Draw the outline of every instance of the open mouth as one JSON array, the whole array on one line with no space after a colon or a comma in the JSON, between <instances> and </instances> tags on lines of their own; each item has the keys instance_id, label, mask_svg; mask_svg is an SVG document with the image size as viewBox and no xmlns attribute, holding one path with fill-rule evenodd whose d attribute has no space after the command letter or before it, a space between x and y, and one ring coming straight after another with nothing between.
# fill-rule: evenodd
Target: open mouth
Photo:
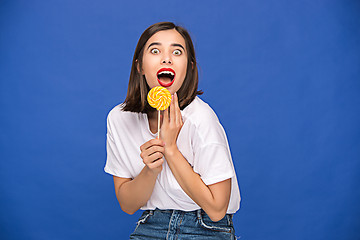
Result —
<instances>
[{"instance_id":1,"label":"open mouth","mask_svg":"<svg viewBox=\"0 0 360 240\"><path fill-rule=\"evenodd\" d=\"M172 85L175 79L175 71L173 69L169 68L161 68L157 73L157 79L160 85L164 87L168 87Z\"/></svg>"}]
</instances>

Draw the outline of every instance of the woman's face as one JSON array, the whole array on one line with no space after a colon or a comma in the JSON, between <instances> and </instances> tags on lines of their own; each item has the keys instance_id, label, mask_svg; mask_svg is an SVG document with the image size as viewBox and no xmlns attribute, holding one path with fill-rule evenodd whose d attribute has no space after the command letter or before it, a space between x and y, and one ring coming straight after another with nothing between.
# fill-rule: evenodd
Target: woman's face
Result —
<instances>
[{"instance_id":1,"label":"woman's face","mask_svg":"<svg viewBox=\"0 0 360 240\"><path fill-rule=\"evenodd\" d=\"M179 90L183 83L187 72L187 54L185 40L175 29L156 32L152 37L151 36L145 45L144 48L142 69L140 70L141 74L145 75L146 81L150 88L157 86L162 86L166 88L173 94Z\"/></svg>"}]
</instances>

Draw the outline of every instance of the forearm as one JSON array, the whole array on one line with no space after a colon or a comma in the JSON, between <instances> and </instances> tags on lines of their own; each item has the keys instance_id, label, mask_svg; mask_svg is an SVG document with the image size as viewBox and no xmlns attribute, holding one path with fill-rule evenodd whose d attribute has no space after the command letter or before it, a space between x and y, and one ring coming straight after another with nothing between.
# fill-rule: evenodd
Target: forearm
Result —
<instances>
[{"instance_id":1,"label":"forearm","mask_svg":"<svg viewBox=\"0 0 360 240\"><path fill-rule=\"evenodd\" d=\"M138 176L132 180L124 183L118 188L116 193L118 201L123 211L129 214L133 214L143 206L144 206L151 196L156 180L157 174L155 174L151 171L145 166Z\"/></svg>"},{"instance_id":2,"label":"forearm","mask_svg":"<svg viewBox=\"0 0 360 240\"><path fill-rule=\"evenodd\" d=\"M181 187L188 196L208 214L213 221L218 221L223 218L226 213L229 202L231 191L231 180L230 178L220 182L207 186L202 180L198 174L194 172L191 166L181 153L177 147L176 140L177 142L178 135L183 125L182 117L178 102L177 94L175 92L172 103L171 102L169 111L164 111L163 122L160 133L160 137L164 142L164 156L174 176Z\"/></svg>"},{"instance_id":3,"label":"forearm","mask_svg":"<svg viewBox=\"0 0 360 240\"><path fill-rule=\"evenodd\" d=\"M179 184L187 195L198 205L207 213L212 220L217 221L221 219L226 213L229 201L229 198L224 197L219 191L217 196L214 192L212 192L210 187L205 184L202 180L199 174L195 173L192 167L177 148L171 149L173 150L165 152L165 157L170 168L172 172ZM224 193L228 192L230 197L231 188L229 189L225 189ZM228 185L231 187L231 184ZM220 198L219 195L222 195Z\"/></svg>"}]
</instances>

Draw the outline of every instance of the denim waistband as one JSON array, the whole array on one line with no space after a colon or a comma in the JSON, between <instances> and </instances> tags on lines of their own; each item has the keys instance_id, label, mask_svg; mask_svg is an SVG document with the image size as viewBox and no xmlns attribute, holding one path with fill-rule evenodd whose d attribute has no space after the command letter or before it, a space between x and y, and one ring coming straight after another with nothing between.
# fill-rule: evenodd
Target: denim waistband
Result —
<instances>
[{"instance_id":1,"label":"denim waistband","mask_svg":"<svg viewBox=\"0 0 360 240\"><path fill-rule=\"evenodd\" d=\"M161 209L155 209L153 210L145 210L142 214L137 223L134 232L131 234L130 239L166 239L170 240L186 238L187 239L192 239L202 237L202 239L215 240L224 239L235 240L235 231L232 220L233 214L226 214L220 221L213 222L203 209L199 209L192 211L187 211L167 209L163 210Z\"/></svg>"},{"instance_id":2,"label":"denim waistband","mask_svg":"<svg viewBox=\"0 0 360 240\"><path fill-rule=\"evenodd\" d=\"M171 209L159 209L157 208L153 210L145 210L145 212L148 212L150 216L155 214L153 213L157 211L159 212L171 214L182 214L190 216L192 215L198 217L196 218L201 219L204 215L208 216L206 212L202 209L199 209L191 211L187 211ZM232 224L233 214L226 214L225 216L227 219L230 225L231 222Z\"/></svg>"}]
</instances>

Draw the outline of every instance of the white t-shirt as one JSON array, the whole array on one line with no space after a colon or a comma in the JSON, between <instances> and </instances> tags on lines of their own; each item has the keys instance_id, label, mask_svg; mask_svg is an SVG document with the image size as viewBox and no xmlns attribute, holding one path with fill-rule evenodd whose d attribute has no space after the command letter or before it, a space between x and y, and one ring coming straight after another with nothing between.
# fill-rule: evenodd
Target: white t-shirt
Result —
<instances>
[{"instance_id":1,"label":"white t-shirt","mask_svg":"<svg viewBox=\"0 0 360 240\"><path fill-rule=\"evenodd\" d=\"M181 113L184 123L178 136L177 143L178 148L187 161L189 162L195 172L198 173L205 184L209 185L223 181L231 178L232 184L231 195L227 213L233 214L239 209L240 203L240 196L238 184L226 136L225 132L216 115L210 107L197 96ZM107 122L107 161L104 169L107 173L123 178L135 178L145 166L140 155L140 146L151 139L156 138L157 135L150 131L147 115L142 113L137 113L122 111L122 105L120 104L112 109L108 115ZM162 209L174 209L186 211L191 211L201 209L181 188L171 171L166 161L164 161L163 168L156 181L152 195L142 210L149 210L157 208Z\"/></svg>"}]
</instances>

